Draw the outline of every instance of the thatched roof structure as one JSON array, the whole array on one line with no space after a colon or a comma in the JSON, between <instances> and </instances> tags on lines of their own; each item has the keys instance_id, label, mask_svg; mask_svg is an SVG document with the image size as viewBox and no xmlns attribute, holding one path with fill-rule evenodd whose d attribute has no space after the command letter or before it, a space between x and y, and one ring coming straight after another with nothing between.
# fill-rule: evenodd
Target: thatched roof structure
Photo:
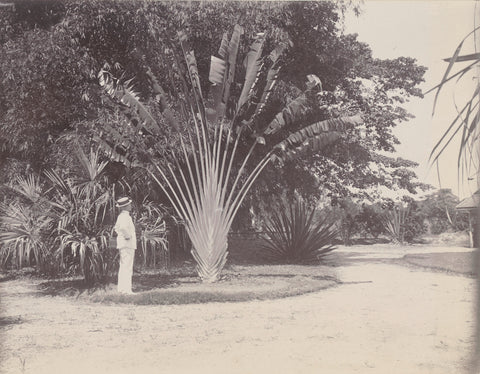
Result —
<instances>
[{"instance_id":1,"label":"thatched roof structure","mask_svg":"<svg viewBox=\"0 0 480 374\"><path fill-rule=\"evenodd\" d=\"M470 212L474 211L480 207L480 190L478 190L471 196L462 200L455 208L458 211L466 211Z\"/></svg>"}]
</instances>

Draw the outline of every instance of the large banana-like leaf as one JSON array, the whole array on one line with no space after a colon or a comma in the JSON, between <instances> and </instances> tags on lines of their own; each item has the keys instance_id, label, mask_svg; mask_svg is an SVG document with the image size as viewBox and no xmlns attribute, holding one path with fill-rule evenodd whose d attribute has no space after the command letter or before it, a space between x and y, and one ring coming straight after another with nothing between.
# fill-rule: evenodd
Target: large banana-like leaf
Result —
<instances>
[{"instance_id":1,"label":"large banana-like leaf","mask_svg":"<svg viewBox=\"0 0 480 374\"><path fill-rule=\"evenodd\" d=\"M220 116L220 113L225 113L226 103L222 102L223 93L225 78L227 71L227 62L223 59L213 56L212 55L209 76L209 80L213 85L211 88L212 103L210 107L206 109L207 116L208 120L212 123L216 122Z\"/></svg>"},{"instance_id":2,"label":"large banana-like leaf","mask_svg":"<svg viewBox=\"0 0 480 374\"><path fill-rule=\"evenodd\" d=\"M203 96L201 88L200 80L196 60L195 55L192 47L191 47L186 34L182 32L179 32L180 45L182 49L184 59L187 65L187 69L189 74L189 80L192 86L193 91L195 96L203 100Z\"/></svg>"},{"instance_id":3,"label":"large banana-like leaf","mask_svg":"<svg viewBox=\"0 0 480 374\"><path fill-rule=\"evenodd\" d=\"M237 56L241 37L244 31L242 27L238 25L235 25L228 47L226 47L226 35L224 35L219 52L221 58L212 60L215 62L211 64L209 76L213 78L210 81L215 84L211 89L213 101L213 105L208 109L209 119L213 124L219 119L223 118L225 114L226 108L230 94L230 88L234 81Z\"/></svg>"},{"instance_id":4,"label":"large banana-like leaf","mask_svg":"<svg viewBox=\"0 0 480 374\"><path fill-rule=\"evenodd\" d=\"M219 111L223 112L225 111L224 104L222 104L223 91L223 87L227 69L227 64L226 59L228 52L228 34L226 31L223 35L220 47L218 53L219 57L211 56L211 62L209 76L209 80L213 85L211 89L212 104L206 109L207 117L211 123L215 123L217 120Z\"/></svg>"},{"instance_id":5,"label":"large banana-like leaf","mask_svg":"<svg viewBox=\"0 0 480 374\"><path fill-rule=\"evenodd\" d=\"M348 129L363 122L361 116L357 115L356 116L336 118L317 122L291 134L284 140L276 145L274 149L281 152L277 152L277 157L289 159L294 158L302 154L309 149L314 152L337 140L341 135L344 132Z\"/></svg>"},{"instance_id":6,"label":"large banana-like leaf","mask_svg":"<svg viewBox=\"0 0 480 374\"><path fill-rule=\"evenodd\" d=\"M281 69L280 58L283 54L287 47L286 43L281 43L271 52L268 58L271 62L271 66L268 71L266 81L262 91L263 91L261 98L258 102L256 110L254 115L258 116L265 106L267 102L269 97L273 91L273 89L277 81L278 75Z\"/></svg>"},{"instance_id":7,"label":"large banana-like leaf","mask_svg":"<svg viewBox=\"0 0 480 374\"><path fill-rule=\"evenodd\" d=\"M172 126L177 130L180 128L177 120L174 115L173 111L169 105L168 105L166 93L165 92L159 83L158 80L151 70L150 67L147 71L147 74L150 78L152 82L152 88L156 98L157 103L161 112L165 118L168 124Z\"/></svg>"},{"instance_id":8,"label":"large banana-like leaf","mask_svg":"<svg viewBox=\"0 0 480 374\"><path fill-rule=\"evenodd\" d=\"M291 126L298 122L303 121L311 109L312 105L316 102L316 92L315 87L321 87L321 81L315 76L311 75L309 78L309 88L302 94L294 100L289 103L282 111L278 113L275 117L267 126L263 133L266 135L274 134L282 128Z\"/></svg>"},{"instance_id":9,"label":"large banana-like leaf","mask_svg":"<svg viewBox=\"0 0 480 374\"><path fill-rule=\"evenodd\" d=\"M190 109L199 114L201 117L202 130L206 133L208 138L208 133L204 127L207 123L206 118L206 110L198 70L197 64L194 52L185 33L181 32L179 33L180 45L182 49L184 61L186 62L187 68L188 79L185 79L184 82L189 81L191 88L191 92L193 95L193 101L188 102ZM188 89L185 89L185 97L189 100L189 94ZM186 88L186 84L184 84L184 88Z\"/></svg>"},{"instance_id":10,"label":"large banana-like leaf","mask_svg":"<svg viewBox=\"0 0 480 374\"><path fill-rule=\"evenodd\" d=\"M220 58L213 56L211 56L211 62L209 76L209 80L212 84L217 85L222 85L224 80L225 73L227 68L227 64L226 61Z\"/></svg>"},{"instance_id":11,"label":"large banana-like leaf","mask_svg":"<svg viewBox=\"0 0 480 374\"><path fill-rule=\"evenodd\" d=\"M276 83L281 66L279 59L285 50L287 45L281 44L276 48L267 56L262 59L262 62L257 71L256 77L250 89L246 100L238 110L237 116L235 121L234 126L246 127L247 126L255 128L255 123L265 106L268 99L271 94ZM253 130L257 133L261 133L261 131Z\"/></svg>"},{"instance_id":12,"label":"large banana-like leaf","mask_svg":"<svg viewBox=\"0 0 480 374\"><path fill-rule=\"evenodd\" d=\"M228 40L228 34L229 33L225 32L222 37L222 40L218 51L218 55L223 59L224 59L227 57L229 41Z\"/></svg>"},{"instance_id":13,"label":"large banana-like leaf","mask_svg":"<svg viewBox=\"0 0 480 374\"><path fill-rule=\"evenodd\" d=\"M111 74L104 70L101 70L98 75L100 84L109 94L113 98L122 103L125 107L129 109L130 115L134 116L138 118L138 123L160 130L160 126L150 113L143 103L140 100L137 94L132 88L129 81L122 83L112 78Z\"/></svg>"},{"instance_id":14,"label":"large banana-like leaf","mask_svg":"<svg viewBox=\"0 0 480 374\"><path fill-rule=\"evenodd\" d=\"M230 96L230 88L234 81L237 57L240 43L240 39L244 32L243 28L237 24L234 28L231 40L230 41L228 51L228 70L224 88L222 102L227 103ZM220 115L223 116L223 113Z\"/></svg>"},{"instance_id":15,"label":"large banana-like leaf","mask_svg":"<svg viewBox=\"0 0 480 374\"><path fill-rule=\"evenodd\" d=\"M254 41L250 47L250 49L245 58L244 63L246 72L245 73L245 80L240 97L239 97L237 105L237 109L241 108L244 103L246 102L251 90L253 84L256 78L261 65L263 48L265 40L265 33L259 33Z\"/></svg>"}]
</instances>

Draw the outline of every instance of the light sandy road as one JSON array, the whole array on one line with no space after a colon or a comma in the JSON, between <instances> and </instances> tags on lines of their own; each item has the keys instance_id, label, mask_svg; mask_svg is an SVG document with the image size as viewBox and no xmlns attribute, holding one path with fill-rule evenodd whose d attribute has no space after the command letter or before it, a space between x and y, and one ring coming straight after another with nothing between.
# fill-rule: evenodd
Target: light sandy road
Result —
<instances>
[{"instance_id":1,"label":"light sandy road","mask_svg":"<svg viewBox=\"0 0 480 374\"><path fill-rule=\"evenodd\" d=\"M9 374L102 373L225 373L233 374L265 373L383 373L466 373L473 341L475 279L382 263L378 259L402 256L403 252L377 254L375 250L356 252L342 251L352 262L337 269L343 284L320 292L278 300L170 306L144 306L87 304L59 297L30 296L28 284L20 281L5 282L1 287L2 315L15 322L1 328L2 351L0 372Z\"/></svg>"}]
</instances>

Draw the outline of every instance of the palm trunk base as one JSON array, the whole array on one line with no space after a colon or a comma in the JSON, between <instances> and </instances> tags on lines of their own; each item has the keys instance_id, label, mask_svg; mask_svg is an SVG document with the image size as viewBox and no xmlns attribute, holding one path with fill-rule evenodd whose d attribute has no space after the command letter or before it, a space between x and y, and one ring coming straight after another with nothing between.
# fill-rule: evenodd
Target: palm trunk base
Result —
<instances>
[{"instance_id":1,"label":"palm trunk base","mask_svg":"<svg viewBox=\"0 0 480 374\"><path fill-rule=\"evenodd\" d=\"M221 271L222 271L226 263L228 254L227 250L226 252L227 245L226 243L221 246L214 246L214 248L221 248L220 250L215 251L215 249L209 251L205 251L199 252L195 247L191 252L197 264L196 270L199 277L203 283L213 283L219 280ZM209 253L209 256L202 256L198 253Z\"/></svg>"}]
</instances>

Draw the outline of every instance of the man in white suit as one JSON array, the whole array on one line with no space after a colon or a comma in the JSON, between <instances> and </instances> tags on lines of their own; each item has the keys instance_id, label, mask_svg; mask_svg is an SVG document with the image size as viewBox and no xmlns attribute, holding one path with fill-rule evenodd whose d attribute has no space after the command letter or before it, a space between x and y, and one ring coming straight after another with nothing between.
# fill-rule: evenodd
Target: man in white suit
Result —
<instances>
[{"instance_id":1,"label":"man in white suit","mask_svg":"<svg viewBox=\"0 0 480 374\"><path fill-rule=\"evenodd\" d=\"M132 209L132 201L127 197L118 198L116 205L120 211L114 228L117 235L117 248L119 249L120 257L120 265L118 275L117 291L126 294L133 294L132 289L132 280L133 268L136 246L137 246L135 228L130 213Z\"/></svg>"}]
</instances>

